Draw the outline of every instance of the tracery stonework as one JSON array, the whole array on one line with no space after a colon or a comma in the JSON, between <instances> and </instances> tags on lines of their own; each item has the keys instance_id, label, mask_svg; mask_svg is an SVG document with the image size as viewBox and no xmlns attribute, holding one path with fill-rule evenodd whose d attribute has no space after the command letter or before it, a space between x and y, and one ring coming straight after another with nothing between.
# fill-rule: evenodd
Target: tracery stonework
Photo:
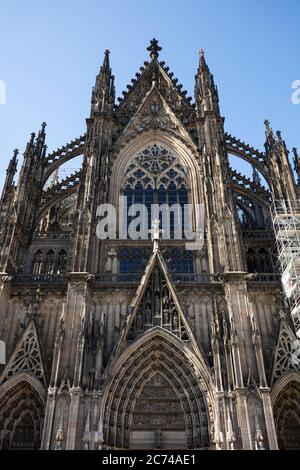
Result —
<instances>
[{"instance_id":1,"label":"tracery stonework","mask_svg":"<svg viewBox=\"0 0 300 470\"><path fill-rule=\"evenodd\" d=\"M225 132L217 88L202 51L195 77L194 98L190 97L160 57L161 48L154 38L148 48L150 58L135 76L122 98L116 101L115 82L107 50L92 92L90 114L85 134L47 154L45 122L36 136L32 134L26 147L21 169L16 182L18 150L13 151L0 201L0 339L1 343L0 380L0 449L225 449L300 449L300 421L299 396L300 372L300 349L288 303L283 294L274 245L275 241L270 209L274 199L282 199L291 207L299 197L300 160L297 151L293 151L297 182L290 166L287 147L279 132L274 134L267 120L264 152ZM98 209L101 204L113 204L119 214L121 195L128 204L142 204L149 210L153 204L163 204L170 209L170 229L161 231L162 214L148 214L149 230L144 238L132 239L126 235L133 216L126 214L115 238L100 240L97 235ZM204 207L203 243L194 250L187 249L188 235L197 228L199 203ZM253 178L243 176L230 166L230 156L240 157L253 167ZM82 167L62 178L61 171L67 163L82 156ZM189 203L190 217L188 231L183 230L185 221L171 211L174 203L181 214Z\"/></svg>"}]
</instances>

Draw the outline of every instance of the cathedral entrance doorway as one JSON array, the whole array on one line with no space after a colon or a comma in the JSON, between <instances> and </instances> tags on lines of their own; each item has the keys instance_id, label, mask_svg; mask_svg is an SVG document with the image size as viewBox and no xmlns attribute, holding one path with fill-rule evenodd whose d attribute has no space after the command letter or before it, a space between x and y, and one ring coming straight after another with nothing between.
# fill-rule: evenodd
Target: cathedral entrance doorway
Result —
<instances>
[{"instance_id":1,"label":"cathedral entrance doorway","mask_svg":"<svg viewBox=\"0 0 300 470\"><path fill-rule=\"evenodd\" d=\"M276 424L278 437L278 445L281 450L300 450L300 383L295 381L291 381L282 390L276 400L274 407L274 416Z\"/></svg>"},{"instance_id":2,"label":"cathedral entrance doorway","mask_svg":"<svg viewBox=\"0 0 300 470\"><path fill-rule=\"evenodd\" d=\"M155 374L145 385L136 401L132 419L131 431L130 448L137 449L179 449L187 447L186 430L184 414L180 399L173 387L161 374Z\"/></svg>"},{"instance_id":3,"label":"cathedral entrance doorway","mask_svg":"<svg viewBox=\"0 0 300 470\"><path fill-rule=\"evenodd\" d=\"M209 418L207 399L208 395L202 388L203 380L194 374L195 367L188 361L186 353L192 358L192 350L188 348L174 335L157 326L138 339L120 360L116 362L113 368L114 374L106 389L103 402L103 424L104 444L105 448L118 449L142 448L147 449L206 449L210 447Z\"/></svg>"}]
</instances>

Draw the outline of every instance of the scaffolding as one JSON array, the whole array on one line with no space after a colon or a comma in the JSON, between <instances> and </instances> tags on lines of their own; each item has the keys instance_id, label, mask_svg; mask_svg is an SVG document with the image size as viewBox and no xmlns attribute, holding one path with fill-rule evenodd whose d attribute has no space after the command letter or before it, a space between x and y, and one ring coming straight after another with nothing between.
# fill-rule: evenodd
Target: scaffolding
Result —
<instances>
[{"instance_id":1,"label":"scaffolding","mask_svg":"<svg viewBox=\"0 0 300 470\"><path fill-rule=\"evenodd\" d=\"M278 262L282 277L282 282L285 293L290 305L292 317L298 339L300 336L300 202L292 203L281 200L275 200L272 205L272 218L276 240Z\"/></svg>"}]
</instances>

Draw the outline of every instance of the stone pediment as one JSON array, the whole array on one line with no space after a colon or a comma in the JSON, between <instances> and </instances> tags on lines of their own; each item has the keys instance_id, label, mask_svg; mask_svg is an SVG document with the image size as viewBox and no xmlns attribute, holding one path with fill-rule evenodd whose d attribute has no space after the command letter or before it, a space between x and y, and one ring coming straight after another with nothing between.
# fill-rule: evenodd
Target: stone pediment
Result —
<instances>
[{"instance_id":1,"label":"stone pediment","mask_svg":"<svg viewBox=\"0 0 300 470\"><path fill-rule=\"evenodd\" d=\"M37 330L34 321L31 320L19 341L0 378L0 384L19 373L27 373L33 375L46 385L46 380L39 340Z\"/></svg>"},{"instance_id":2,"label":"stone pediment","mask_svg":"<svg viewBox=\"0 0 300 470\"><path fill-rule=\"evenodd\" d=\"M275 350L273 367L271 379L271 385L285 373L291 371L300 371L300 340L296 336L289 325L286 319L282 318L281 320L278 337L277 346Z\"/></svg>"},{"instance_id":3,"label":"stone pediment","mask_svg":"<svg viewBox=\"0 0 300 470\"><path fill-rule=\"evenodd\" d=\"M186 91L181 92L182 85L177 84L178 80L173 78L173 73L169 72L169 68L165 66L164 62L159 62L155 59L150 62L151 63L145 62L145 67L141 67L141 73L136 74L137 78L132 80L132 84L126 87L130 90L127 92L123 92L124 98L120 99L120 103L116 110L123 113L132 113L136 112L146 95L151 90L154 81L160 93L175 113L183 111L193 111L193 108L191 104L191 98L186 98Z\"/></svg>"},{"instance_id":4,"label":"stone pediment","mask_svg":"<svg viewBox=\"0 0 300 470\"><path fill-rule=\"evenodd\" d=\"M171 133L191 145L194 145L188 132L169 106L155 85L153 85L144 98L136 112L127 125L120 136L119 141L119 145L122 146L137 135L145 131L152 130L159 130Z\"/></svg>"},{"instance_id":5,"label":"stone pediment","mask_svg":"<svg viewBox=\"0 0 300 470\"><path fill-rule=\"evenodd\" d=\"M181 304L178 294L163 257L162 253L159 250L154 252L150 259L130 307L126 320L112 355L110 365L138 338L152 330L165 330L175 336L197 354L202 359L204 363L208 364L203 353L194 336L184 309Z\"/></svg>"}]
</instances>

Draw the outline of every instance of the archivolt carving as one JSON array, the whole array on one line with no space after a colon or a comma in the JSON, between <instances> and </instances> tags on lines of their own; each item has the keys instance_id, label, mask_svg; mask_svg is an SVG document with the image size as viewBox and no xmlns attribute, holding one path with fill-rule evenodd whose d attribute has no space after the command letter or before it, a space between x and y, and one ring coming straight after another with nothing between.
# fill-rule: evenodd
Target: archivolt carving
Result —
<instances>
[{"instance_id":1,"label":"archivolt carving","mask_svg":"<svg viewBox=\"0 0 300 470\"><path fill-rule=\"evenodd\" d=\"M102 413L104 420L104 439L107 447L116 448L128 448L132 417L135 407L136 401L144 387L154 374L159 373L171 384L180 400L185 417L185 426L188 448L207 448L212 441L213 431L213 412L211 396L212 392L211 385L207 385L207 377L203 378L206 374L197 370L198 378L192 367L192 362L197 361L189 349L188 356L174 341L167 332L161 333L157 327L154 332L141 342L137 341L138 347L129 349L112 368L111 372L112 376L109 380L104 394Z\"/></svg>"},{"instance_id":2,"label":"archivolt carving","mask_svg":"<svg viewBox=\"0 0 300 470\"><path fill-rule=\"evenodd\" d=\"M278 438L278 444L280 449L291 450L299 450L300 446L300 374L293 372L285 375L280 382L274 388L271 395L272 401L273 403L274 417Z\"/></svg>"},{"instance_id":3,"label":"archivolt carving","mask_svg":"<svg viewBox=\"0 0 300 470\"><path fill-rule=\"evenodd\" d=\"M46 398L46 393L40 382L31 375L22 372L6 381L0 388L0 449L39 449L40 443Z\"/></svg>"}]
</instances>

